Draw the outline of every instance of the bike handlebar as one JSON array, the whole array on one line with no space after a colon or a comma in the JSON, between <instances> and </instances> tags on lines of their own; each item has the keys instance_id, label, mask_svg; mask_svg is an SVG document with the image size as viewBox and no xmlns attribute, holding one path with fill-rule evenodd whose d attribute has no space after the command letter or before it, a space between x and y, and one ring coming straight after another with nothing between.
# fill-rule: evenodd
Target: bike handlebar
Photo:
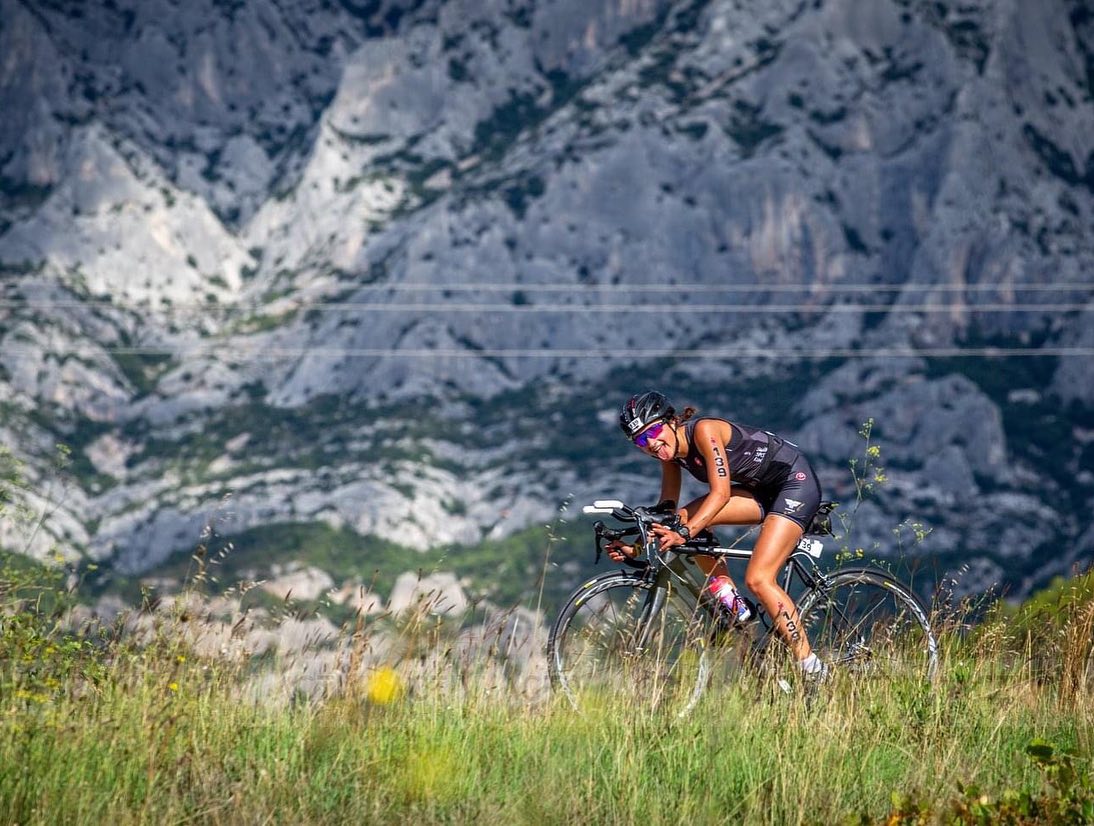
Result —
<instances>
[{"instance_id":1,"label":"bike handlebar","mask_svg":"<svg viewBox=\"0 0 1094 826\"><path fill-rule=\"evenodd\" d=\"M629 536L639 536L649 558L659 551L658 540L650 535L649 528L656 523L675 529L680 523L680 519L676 512L675 503L665 501L651 507L632 508L616 500L599 500L583 510L587 513L609 513L614 518L623 522L633 522L635 527L621 528L609 528L600 521L594 522L594 530L596 538L596 559L598 563L603 551L603 542L617 540ZM649 563L624 559L624 563L632 567L645 568Z\"/></svg>"}]
</instances>

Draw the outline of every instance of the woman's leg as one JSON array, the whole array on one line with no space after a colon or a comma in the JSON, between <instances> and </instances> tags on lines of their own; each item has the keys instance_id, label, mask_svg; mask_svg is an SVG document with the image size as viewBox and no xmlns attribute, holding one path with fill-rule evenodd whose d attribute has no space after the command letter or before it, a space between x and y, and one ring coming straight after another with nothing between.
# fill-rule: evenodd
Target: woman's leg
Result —
<instances>
[{"instance_id":1,"label":"woman's leg","mask_svg":"<svg viewBox=\"0 0 1094 826\"><path fill-rule=\"evenodd\" d=\"M711 527L718 525L753 525L762 522L764 514L763 509L752 493L733 487L730 499L710 524ZM723 559L702 555L695 555L695 562L708 578L719 576L725 576L733 582ZM682 520L686 522L690 514L694 513L700 508L706 497L705 495L690 502L678 512Z\"/></svg>"},{"instance_id":2,"label":"woman's leg","mask_svg":"<svg viewBox=\"0 0 1094 826\"><path fill-rule=\"evenodd\" d=\"M811 647L804 632L797 609L793 601L778 583L778 575L803 533L803 529L793 521L778 514L770 514L764 521L745 575L745 583L763 605L797 660L801 661L811 654Z\"/></svg>"}]
</instances>

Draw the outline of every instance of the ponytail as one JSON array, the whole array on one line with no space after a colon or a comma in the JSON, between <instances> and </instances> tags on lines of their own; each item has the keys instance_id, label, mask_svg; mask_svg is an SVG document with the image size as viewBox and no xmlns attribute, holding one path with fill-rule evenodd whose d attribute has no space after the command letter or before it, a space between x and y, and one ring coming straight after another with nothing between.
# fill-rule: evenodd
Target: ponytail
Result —
<instances>
[{"instance_id":1,"label":"ponytail","mask_svg":"<svg viewBox=\"0 0 1094 826\"><path fill-rule=\"evenodd\" d=\"M693 406L686 406L681 415L673 417L673 422L675 426L680 426L689 420L698 410Z\"/></svg>"}]
</instances>

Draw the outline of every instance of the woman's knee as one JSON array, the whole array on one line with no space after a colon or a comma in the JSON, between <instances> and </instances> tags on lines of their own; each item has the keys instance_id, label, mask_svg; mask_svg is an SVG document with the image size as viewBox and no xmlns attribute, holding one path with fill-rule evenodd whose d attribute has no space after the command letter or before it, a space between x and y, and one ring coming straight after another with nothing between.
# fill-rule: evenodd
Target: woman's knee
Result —
<instances>
[{"instance_id":1,"label":"woman's knee","mask_svg":"<svg viewBox=\"0 0 1094 826\"><path fill-rule=\"evenodd\" d=\"M748 569L745 575L745 584L749 590L758 596L776 587L775 576L765 571L755 570Z\"/></svg>"}]
</instances>

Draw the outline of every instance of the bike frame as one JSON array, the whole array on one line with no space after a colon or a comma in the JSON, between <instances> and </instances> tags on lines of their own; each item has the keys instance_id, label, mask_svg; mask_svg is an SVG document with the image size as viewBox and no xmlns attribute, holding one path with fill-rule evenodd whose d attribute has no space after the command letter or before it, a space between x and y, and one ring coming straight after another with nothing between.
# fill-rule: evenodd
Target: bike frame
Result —
<instances>
[{"instance_id":1,"label":"bike frame","mask_svg":"<svg viewBox=\"0 0 1094 826\"><path fill-rule=\"evenodd\" d=\"M703 690L711 665L704 655L710 648L722 648L762 659L769 655L773 637L781 642L774 617L758 606L758 623L738 633L738 626L722 613L707 588L707 578L693 558L698 555L747 562L753 557L753 550L722 546L710 532L704 532L663 553L652 528L656 523L674 529L680 522L669 502L655 508L631 508L616 500L599 500L583 509L586 514L607 513L625 525L611 528L598 521L594 525L598 561L603 551L603 541L637 537L638 553L620 560L633 571L617 570L602 573L581 584L561 611L549 636L547 646L552 684L561 685L577 708L569 683L565 640L572 621L591 598L624 587L623 594L645 594L625 606L623 635L609 635L623 648L607 656L628 658L654 653L650 647L667 643L665 650L670 669L678 663L679 642L701 652L684 714L694 706ZM864 617L858 617L852 604L854 591L861 584L869 594L891 593L901 625L924 637L919 644L927 660L908 665L931 679L937 666L937 642L932 633L927 612L911 590L885 571L869 565L822 571L818 563L824 544L814 537L832 535L828 515L835 505L824 501L795 549L790 554L778 575L782 586L805 613L819 609L821 635L835 617L835 635L828 662L836 667L853 666L856 673L873 671L873 627L857 624L884 603L870 604ZM679 686L688 686L692 676L684 676ZM747 648L738 647L733 640L746 640ZM779 686L789 692L789 684L780 679ZM877 659L883 671L887 662Z\"/></svg>"},{"instance_id":2,"label":"bike frame","mask_svg":"<svg viewBox=\"0 0 1094 826\"><path fill-rule=\"evenodd\" d=\"M637 533L645 553L645 561L627 561L628 566L644 569L643 577L653 583L644 608L641 622L646 626L663 608L673 580L680 583L693 599L696 610L710 614L709 603L702 598L707 577L699 570L692 557L700 555L748 562L753 554L752 549L725 547L696 538L662 553L651 530L653 524L671 524L675 516L646 508L630 509L617 502L596 502L584 510L588 513L609 513L621 521L631 521L637 527L620 531L607 529L598 521L595 526L598 556L601 551L600 541L605 537L615 538ZM783 566L781 586L788 594L795 578L808 590L824 589L826 578L814 562L823 547L819 541L804 539ZM757 606L768 637L775 627L765 619L766 613L762 606ZM640 634L639 647L643 646L647 631Z\"/></svg>"},{"instance_id":3,"label":"bike frame","mask_svg":"<svg viewBox=\"0 0 1094 826\"><path fill-rule=\"evenodd\" d=\"M747 562L752 556L752 550L718 546L706 546L696 547L687 543L663 554L656 550L651 557L646 576L654 579L654 586L651 590L650 600L655 602L649 616L655 617L664 604L669 583L673 582L683 587L688 593L696 606L695 610L712 615L709 601L703 598L707 577L693 560L694 556L703 555L723 559ZM826 577L819 569L812 555L804 551L795 550L785 564L780 575L781 587L789 594L795 580L806 590L824 590ZM760 641L761 647L765 645L774 628L765 608L757 601L758 618L765 629L764 639Z\"/></svg>"}]
</instances>

